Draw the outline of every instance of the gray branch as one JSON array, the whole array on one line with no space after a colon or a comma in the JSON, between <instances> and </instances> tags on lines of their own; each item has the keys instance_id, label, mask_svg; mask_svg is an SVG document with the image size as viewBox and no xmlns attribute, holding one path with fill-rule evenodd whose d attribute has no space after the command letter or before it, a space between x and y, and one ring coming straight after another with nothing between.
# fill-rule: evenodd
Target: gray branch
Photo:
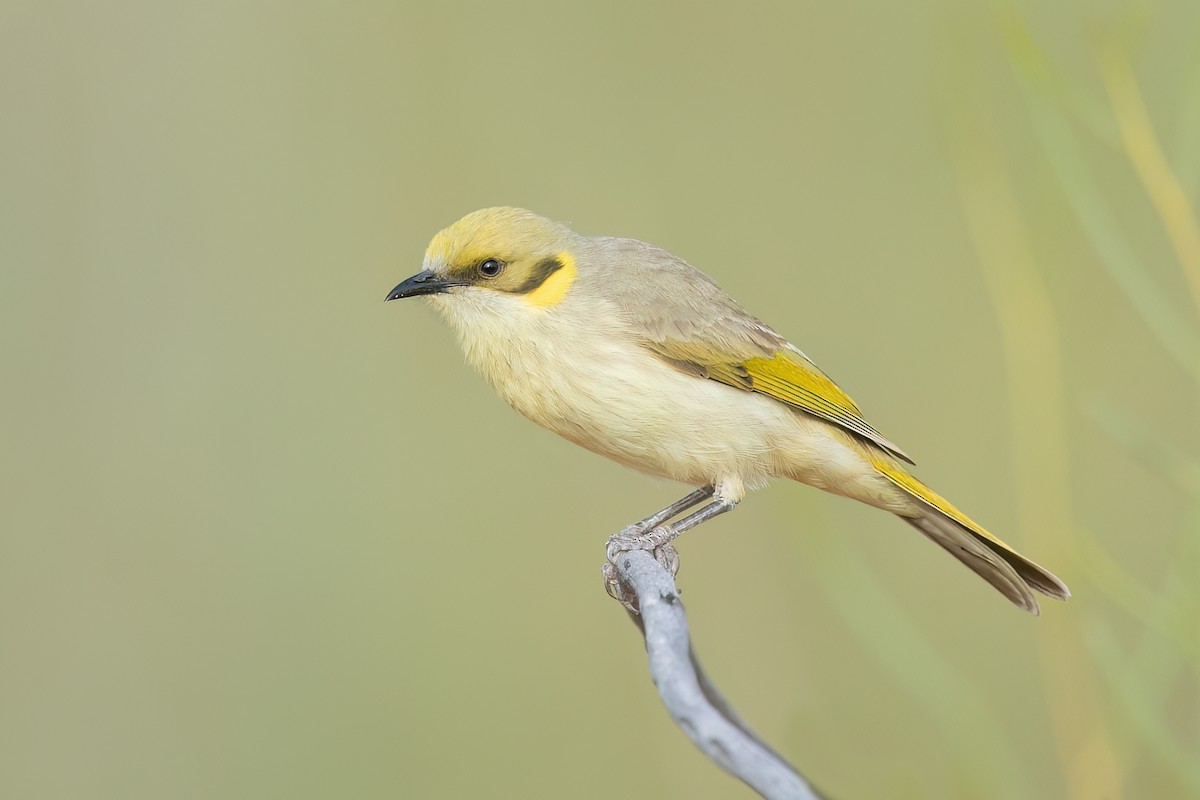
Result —
<instances>
[{"instance_id":1,"label":"gray branch","mask_svg":"<svg viewBox=\"0 0 1200 800\"><path fill-rule=\"evenodd\" d=\"M707 679L691 646L686 616L673 578L648 551L622 552L616 560L616 577L629 600L641 613L630 612L631 617L641 630L645 640L651 676L672 719L709 759L769 800L822 800L801 775L752 732Z\"/></svg>"}]
</instances>

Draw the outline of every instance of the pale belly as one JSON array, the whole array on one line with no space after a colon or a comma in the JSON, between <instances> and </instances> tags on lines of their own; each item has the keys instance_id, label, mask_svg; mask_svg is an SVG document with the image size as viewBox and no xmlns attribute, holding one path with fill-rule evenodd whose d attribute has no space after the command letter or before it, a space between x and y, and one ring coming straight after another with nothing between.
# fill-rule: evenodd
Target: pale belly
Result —
<instances>
[{"instance_id":1,"label":"pale belly","mask_svg":"<svg viewBox=\"0 0 1200 800\"><path fill-rule=\"evenodd\" d=\"M635 469L695 485L720 482L734 476L753 488L772 477L789 477L827 489L845 480L844 472L860 473L865 465L857 450L846 445L848 437L827 424L796 411L772 399L689 374L668 365L641 348L621 341L571 342L561 340L552 348L509 350L508 369L489 377L499 394L523 415L569 440Z\"/></svg>"},{"instance_id":2,"label":"pale belly","mask_svg":"<svg viewBox=\"0 0 1200 800\"><path fill-rule=\"evenodd\" d=\"M644 353L627 354L616 348L590 357L567 356L575 365L564 370L562 361L549 362L540 358L514 365L511 376L496 383L497 390L516 410L543 426L580 445L638 470L694 484L710 483L730 474L740 476L746 483L759 484L775 473L774 454L778 450L777 433L789 424L790 412L725 386L684 374Z\"/></svg>"}]
</instances>

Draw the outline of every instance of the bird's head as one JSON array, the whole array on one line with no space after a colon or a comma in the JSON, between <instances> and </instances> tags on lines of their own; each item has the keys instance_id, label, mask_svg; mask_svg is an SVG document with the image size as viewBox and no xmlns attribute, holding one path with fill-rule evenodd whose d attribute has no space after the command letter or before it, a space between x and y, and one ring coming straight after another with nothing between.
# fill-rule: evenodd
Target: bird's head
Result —
<instances>
[{"instance_id":1,"label":"bird's head","mask_svg":"<svg viewBox=\"0 0 1200 800\"><path fill-rule=\"evenodd\" d=\"M387 296L387 300L418 296L440 296L447 312L456 304L456 296L471 297L478 303L508 305L517 302L536 308L556 305L565 298L576 278L577 270L573 248L577 235L563 225L520 208L497 207L474 211L438 233L431 242L426 252L422 271L399 284Z\"/></svg>"}]
</instances>

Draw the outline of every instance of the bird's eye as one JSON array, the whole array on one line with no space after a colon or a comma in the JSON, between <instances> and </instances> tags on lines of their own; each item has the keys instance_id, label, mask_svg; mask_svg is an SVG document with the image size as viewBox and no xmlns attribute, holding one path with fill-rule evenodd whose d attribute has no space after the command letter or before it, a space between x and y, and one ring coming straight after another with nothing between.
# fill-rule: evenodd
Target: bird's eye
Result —
<instances>
[{"instance_id":1,"label":"bird's eye","mask_svg":"<svg viewBox=\"0 0 1200 800\"><path fill-rule=\"evenodd\" d=\"M490 278L497 276L502 270L504 266L503 262L495 259L488 259L480 264L478 269L481 275Z\"/></svg>"}]
</instances>

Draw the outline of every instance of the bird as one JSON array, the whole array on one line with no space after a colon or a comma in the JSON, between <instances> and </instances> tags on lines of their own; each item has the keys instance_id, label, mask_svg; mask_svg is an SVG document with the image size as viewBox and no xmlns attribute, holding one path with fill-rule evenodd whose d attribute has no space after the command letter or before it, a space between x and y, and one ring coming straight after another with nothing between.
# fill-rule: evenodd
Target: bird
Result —
<instances>
[{"instance_id":1,"label":"bird","mask_svg":"<svg viewBox=\"0 0 1200 800\"><path fill-rule=\"evenodd\" d=\"M656 550L680 534L733 509L748 492L776 479L789 479L887 511L913 526L1025 611L1040 613L1034 592L1065 601L1071 594L1059 577L1011 548L911 474L909 455L866 421L855 402L798 348L748 312L702 271L662 248L631 238L581 235L567 225L518 207L494 207L473 211L436 234L426 250L421 271L392 288L385 300L424 297L455 331L466 358L514 410L561 437L633 469L696 487L689 494L610 538L609 555L632 549Z\"/></svg>"}]
</instances>

